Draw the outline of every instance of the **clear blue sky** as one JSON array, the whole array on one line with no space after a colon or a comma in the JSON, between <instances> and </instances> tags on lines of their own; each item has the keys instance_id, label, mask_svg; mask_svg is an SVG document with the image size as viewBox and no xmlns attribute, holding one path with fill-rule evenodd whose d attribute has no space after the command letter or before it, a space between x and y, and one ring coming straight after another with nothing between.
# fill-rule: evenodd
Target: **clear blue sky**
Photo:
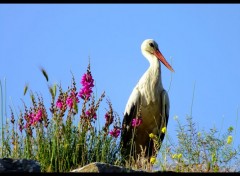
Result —
<instances>
[{"instance_id":1,"label":"clear blue sky","mask_svg":"<svg viewBox=\"0 0 240 176\"><path fill-rule=\"evenodd\" d=\"M71 80L71 72L72 70L80 89L80 80L82 75L86 70L90 55L92 72L96 85L94 91L98 91L98 96L105 90L107 96L111 101L115 110L122 117L126 103L132 90L149 65L148 61L141 54L140 45L144 39L152 38L156 40L162 53L171 64L175 71L173 74L162 65L162 78L164 87L168 90L170 84L169 96L171 105L168 129L169 135L176 138L176 123L173 118L176 114L183 123L187 114L190 114L191 103L195 82L195 94L193 104L193 119L198 125L199 130L203 129L208 130L215 126L223 132L230 126L237 127L237 135L234 140L240 141L240 119L237 124L237 111L240 104L240 4L234 4L108 4L14 4L0 4L0 80L7 79L7 102L11 105L10 96L16 108L22 108L21 97L26 103L30 100L29 96L23 96L23 88L27 82L31 89L43 95L46 102L50 97L47 88L47 84L38 67L43 66L48 72L50 83L61 83L65 91ZM107 105L104 100L102 106L101 120Z\"/></svg>"}]
</instances>

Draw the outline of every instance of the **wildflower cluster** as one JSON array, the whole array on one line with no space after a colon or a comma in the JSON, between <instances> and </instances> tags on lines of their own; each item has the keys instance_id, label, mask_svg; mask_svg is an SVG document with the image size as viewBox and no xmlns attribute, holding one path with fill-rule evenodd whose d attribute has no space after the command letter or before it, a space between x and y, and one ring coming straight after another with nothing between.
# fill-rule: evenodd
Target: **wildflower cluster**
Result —
<instances>
[{"instance_id":1,"label":"wildflower cluster","mask_svg":"<svg viewBox=\"0 0 240 176\"><path fill-rule=\"evenodd\" d=\"M44 121L44 126L47 127L49 123L48 121L47 114L45 107L43 103L43 100L38 97L38 104L36 101L34 96L32 94L31 96L33 105L34 106L28 109L25 104L25 112L23 116L22 112L20 112L19 127L20 133L24 129L26 129L27 133L31 135L32 135L32 128L37 127L38 124L42 124ZM25 121L25 126L24 123L24 119Z\"/></svg>"},{"instance_id":2,"label":"wildflower cluster","mask_svg":"<svg viewBox=\"0 0 240 176\"><path fill-rule=\"evenodd\" d=\"M120 132L120 128L116 126L114 126L114 127L109 133L110 135L116 138L119 136Z\"/></svg>"},{"instance_id":3,"label":"wildflower cluster","mask_svg":"<svg viewBox=\"0 0 240 176\"><path fill-rule=\"evenodd\" d=\"M68 113L67 111L68 117L71 113L73 115L77 114L78 108L78 104L80 101L78 95L78 94L76 91L76 85L74 77L72 77L72 83L71 88L69 88L65 93L62 89L60 85L59 88L59 94L56 102L54 104L54 100L55 98L53 95L52 105L50 109L51 112L56 116L63 117L68 109ZM52 89L50 89L50 92L52 92Z\"/></svg>"},{"instance_id":4,"label":"wildflower cluster","mask_svg":"<svg viewBox=\"0 0 240 176\"><path fill-rule=\"evenodd\" d=\"M63 101L62 103L61 99L58 99L56 103L57 108L62 109L63 107Z\"/></svg>"},{"instance_id":5,"label":"wildflower cluster","mask_svg":"<svg viewBox=\"0 0 240 176\"><path fill-rule=\"evenodd\" d=\"M77 103L79 103L79 100L77 96L77 95L78 94L73 91L71 91L70 95L67 97L66 102L67 106L71 109L75 106L76 106Z\"/></svg>"},{"instance_id":6,"label":"wildflower cluster","mask_svg":"<svg viewBox=\"0 0 240 176\"><path fill-rule=\"evenodd\" d=\"M41 120L42 120L42 110L40 109L35 113L30 113L29 116L30 121L28 122L31 124L26 124L25 128L26 127L27 129L28 125L32 125L35 126L37 123L38 122Z\"/></svg>"},{"instance_id":7,"label":"wildflower cluster","mask_svg":"<svg viewBox=\"0 0 240 176\"><path fill-rule=\"evenodd\" d=\"M54 102L54 97L51 104L50 111L54 116L58 116L60 118L64 117L64 116L66 112L68 107L67 102L68 93L63 91L60 85L59 88L59 94L56 102Z\"/></svg>"},{"instance_id":8,"label":"wildflower cluster","mask_svg":"<svg viewBox=\"0 0 240 176\"><path fill-rule=\"evenodd\" d=\"M10 139L13 146L6 146L7 142L4 145L5 148L0 147L1 151L8 151L7 157L22 158L36 159L40 162L42 171L53 171L57 172L62 171L68 171L72 168L80 165L83 166L91 162L102 161L107 163L114 164L119 151L119 147L117 144L117 139L119 136L121 131L119 118L116 117L117 114L113 111L112 104L108 101L109 107L104 117L106 121L102 131L96 126L97 114L100 104L105 96L105 91L101 94L100 98L96 99L93 92L94 84L94 80L92 76L89 63L86 73L84 73L80 81L81 88L78 91L73 75L71 84L65 92L60 85L56 84L52 86L48 85L48 88L51 95L51 103L49 109L46 108L42 97L35 93L34 95L27 84L24 89L24 97L28 91L31 91L31 103L29 108L23 101L24 106L24 110L19 112L18 124L15 123L15 117L11 108L11 122L13 126ZM42 69L41 70L48 83L49 79L46 71ZM48 115L47 110L51 110ZM78 114L79 118L75 118ZM18 129L21 133L17 132Z\"/></svg>"},{"instance_id":9,"label":"wildflower cluster","mask_svg":"<svg viewBox=\"0 0 240 176\"><path fill-rule=\"evenodd\" d=\"M109 110L106 112L105 117L105 127L104 125L103 129L105 132L105 134L110 134L112 137L117 138L120 134L121 130L119 122L116 121L116 118L115 121L114 121L114 117L112 105L110 101L107 101L107 102L109 106ZM113 121L115 122L114 123L113 128L113 129L109 131L109 128L112 123L113 125Z\"/></svg>"},{"instance_id":10,"label":"wildflower cluster","mask_svg":"<svg viewBox=\"0 0 240 176\"><path fill-rule=\"evenodd\" d=\"M89 109L85 112L86 116L90 119L92 118L96 120L97 118L96 112L92 106L90 109Z\"/></svg>"},{"instance_id":11,"label":"wildflower cluster","mask_svg":"<svg viewBox=\"0 0 240 176\"><path fill-rule=\"evenodd\" d=\"M92 77L90 69L90 64L87 70L87 73L84 74L82 78L81 83L83 87L81 89L79 93L79 98L80 96L83 100L87 99L85 100L89 100L90 97L92 92L92 88L94 87L94 79Z\"/></svg>"}]
</instances>

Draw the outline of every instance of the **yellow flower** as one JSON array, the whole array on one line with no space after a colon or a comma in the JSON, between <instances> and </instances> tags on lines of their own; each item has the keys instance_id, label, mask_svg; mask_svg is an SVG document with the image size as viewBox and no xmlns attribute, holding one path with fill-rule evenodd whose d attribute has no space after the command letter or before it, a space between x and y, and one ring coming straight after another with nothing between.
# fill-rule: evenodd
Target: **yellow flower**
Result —
<instances>
[{"instance_id":1,"label":"yellow flower","mask_svg":"<svg viewBox=\"0 0 240 176\"><path fill-rule=\"evenodd\" d=\"M177 155L177 156L179 160L182 156L182 155L181 153Z\"/></svg>"},{"instance_id":2,"label":"yellow flower","mask_svg":"<svg viewBox=\"0 0 240 176\"><path fill-rule=\"evenodd\" d=\"M178 154L173 154L172 157L174 159L176 159L178 156Z\"/></svg>"},{"instance_id":3,"label":"yellow flower","mask_svg":"<svg viewBox=\"0 0 240 176\"><path fill-rule=\"evenodd\" d=\"M233 139L232 140L232 136L228 136L227 140L227 144L231 144Z\"/></svg>"},{"instance_id":4,"label":"yellow flower","mask_svg":"<svg viewBox=\"0 0 240 176\"><path fill-rule=\"evenodd\" d=\"M163 127L161 131L163 132L161 133L166 133L166 127Z\"/></svg>"},{"instance_id":5,"label":"yellow flower","mask_svg":"<svg viewBox=\"0 0 240 176\"><path fill-rule=\"evenodd\" d=\"M172 159L178 159L182 158L182 154L180 153L178 154L174 154L172 155Z\"/></svg>"},{"instance_id":6,"label":"yellow flower","mask_svg":"<svg viewBox=\"0 0 240 176\"><path fill-rule=\"evenodd\" d=\"M153 164L157 163L156 162L156 157L151 157L150 159L150 163Z\"/></svg>"},{"instance_id":7,"label":"yellow flower","mask_svg":"<svg viewBox=\"0 0 240 176\"><path fill-rule=\"evenodd\" d=\"M149 136L151 139L155 138L157 136L152 133L150 133Z\"/></svg>"},{"instance_id":8,"label":"yellow flower","mask_svg":"<svg viewBox=\"0 0 240 176\"><path fill-rule=\"evenodd\" d=\"M197 133L198 137L201 137L201 132L199 132Z\"/></svg>"}]
</instances>

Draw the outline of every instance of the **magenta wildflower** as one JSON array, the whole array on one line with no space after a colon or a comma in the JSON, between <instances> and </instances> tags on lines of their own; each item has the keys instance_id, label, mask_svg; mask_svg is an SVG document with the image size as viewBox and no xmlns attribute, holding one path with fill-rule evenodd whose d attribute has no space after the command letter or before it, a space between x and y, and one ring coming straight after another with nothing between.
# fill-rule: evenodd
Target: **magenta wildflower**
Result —
<instances>
[{"instance_id":1,"label":"magenta wildflower","mask_svg":"<svg viewBox=\"0 0 240 176\"><path fill-rule=\"evenodd\" d=\"M93 86L94 88L94 79L93 79L90 71L89 71L83 75L81 82L82 86L83 86L81 90L80 90L78 95L83 99L89 100L88 99L90 98L92 91Z\"/></svg>"},{"instance_id":2,"label":"magenta wildflower","mask_svg":"<svg viewBox=\"0 0 240 176\"><path fill-rule=\"evenodd\" d=\"M42 120L42 109L39 109L36 114L32 112L31 113L30 112L28 116L29 120L25 125L25 128L27 128L32 125L33 126L38 122Z\"/></svg>"},{"instance_id":3,"label":"magenta wildflower","mask_svg":"<svg viewBox=\"0 0 240 176\"><path fill-rule=\"evenodd\" d=\"M29 116L30 121L28 122L31 122L27 125L26 123L26 126L33 125L35 124L35 119L34 121L35 117L35 114L34 113L30 113Z\"/></svg>"},{"instance_id":4,"label":"magenta wildflower","mask_svg":"<svg viewBox=\"0 0 240 176\"><path fill-rule=\"evenodd\" d=\"M60 109L62 109L63 105L63 103L59 98L56 103L56 106Z\"/></svg>"},{"instance_id":5,"label":"magenta wildflower","mask_svg":"<svg viewBox=\"0 0 240 176\"><path fill-rule=\"evenodd\" d=\"M112 124L113 122L113 118L109 113L108 111L105 115L106 123L107 121L108 125Z\"/></svg>"},{"instance_id":6,"label":"magenta wildflower","mask_svg":"<svg viewBox=\"0 0 240 176\"><path fill-rule=\"evenodd\" d=\"M67 96L66 103L69 107L71 109L73 106L73 100L71 96L69 96L68 98Z\"/></svg>"},{"instance_id":7,"label":"magenta wildflower","mask_svg":"<svg viewBox=\"0 0 240 176\"><path fill-rule=\"evenodd\" d=\"M90 87L88 86L83 87L80 91L79 94L79 95L82 99L86 99L84 98L89 99L90 98L92 91Z\"/></svg>"},{"instance_id":8,"label":"magenta wildflower","mask_svg":"<svg viewBox=\"0 0 240 176\"><path fill-rule=\"evenodd\" d=\"M110 135L116 138L118 137L120 133L120 129L118 127L114 127L109 133Z\"/></svg>"},{"instance_id":9,"label":"magenta wildflower","mask_svg":"<svg viewBox=\"0 0 240 176\"><path fill-rule=\"evenodd\" d=\"M92 108L88 110L87 110L85 114L90 118L94 118L96 121L97 117L96 113L93 108Z\"/></svg>"},{"instance_id":10,"label":"magenta wildflower","mask_svg":"<svg viewBox=\"0 0 240 176\"><path fill-rule=\"evenodd\" d=\"M84 74L82 78L81 83L83 86L87 86L92 87L94 86L93 81L94 83L94 78L93 80L92 76L90 72L85 74Z\"/></svg>"},{"instance_id":11,"label":"magenta wildflower","mask_svg":"<svg viewBox=\"0 0 240 176\"><path fill-rule=\"evenodd\" d=\"M38 122L39 121L42 119L42 111L43 110L39 109L34 118L34 121Z\"/></svg>"},{"instance_id":12,"label":"magenta wildflower","mask_svg":"<svg viewBox=\"0 0 240 176\"><path fill-rule=\"evenodd\" d=\"M132 126L135 127L136 127L142 124L142 119L140 118L134 118L132 121Z\"/></svg>"},{"instance_id":13,"label":"magenta wildflower","mask_svg":"<svg viewBox=\"0 0 240 176\"><path fill-rule=\"evenodd\" d=\"M79 103L79 100L77 96L76 95L78 94L72 91L68 97L67 96L66 103L70 109L72 109L74 104L75 103Z\"/></svg>"}]
</instances>

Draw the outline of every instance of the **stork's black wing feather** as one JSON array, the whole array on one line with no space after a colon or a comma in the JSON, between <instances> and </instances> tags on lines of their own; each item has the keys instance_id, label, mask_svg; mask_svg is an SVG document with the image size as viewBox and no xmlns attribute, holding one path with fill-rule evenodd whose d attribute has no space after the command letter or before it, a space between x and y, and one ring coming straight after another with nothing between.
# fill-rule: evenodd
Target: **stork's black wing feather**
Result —
<instances>
[{"instance_id":1,"label":"stork's black wing feather","mask_svg":"<svg viewBox=\"0 0 240 176\"><path fill-rule=\"evenodd\" d=\"M168 94L166 91L167 90L163 90L161 93L161 103L162 107L161 110L162 110L161 114L163 119L161 120L165 123L161 126L161 128L166 127L167 127L169 116L169 112L170 106ZM166 133L162 133L162 129L160 129L160 139L161 141L159 142L162 142L164 138L165 134Z\"/></svg>"},{"instance_id":2,"label":"stork's black wing feather","mask_svg":"<svg viewBox=\"0 0 240 176\"><path fill-rule=\"evenodd\" d=\"M135 88L129 98L124 115L123 121L122 123L121 142L120 141L121 149L121 153L124 159L125 157L125 160L129 156L131 148L131 142L133 137L132 134L133 134L132 130L133 128L131 123L133 118L136 118L140 105L140 93L137 88Z\"/></svg>"}]
</instances>

